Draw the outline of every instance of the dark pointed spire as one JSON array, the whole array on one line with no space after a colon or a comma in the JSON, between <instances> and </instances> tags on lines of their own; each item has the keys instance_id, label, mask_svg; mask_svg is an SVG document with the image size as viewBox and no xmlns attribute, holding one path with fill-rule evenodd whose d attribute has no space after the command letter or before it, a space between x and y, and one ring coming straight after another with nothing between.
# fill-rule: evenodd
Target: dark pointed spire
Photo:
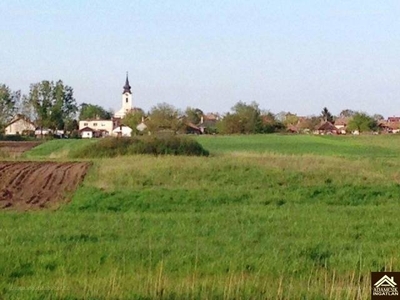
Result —
<instances>
[{"instance_id":1,"label":"dark pointed spire","mask_svg":"<svg viewBox=\"0 0 400 300\"><path fill-rule=\"evenodd\" d=\"M126 74L126 79L125 84L123 88L124 89L123 93L130 93L131 95L131 86L129 85L128 72Z\"/></svg>"}]
</instances>

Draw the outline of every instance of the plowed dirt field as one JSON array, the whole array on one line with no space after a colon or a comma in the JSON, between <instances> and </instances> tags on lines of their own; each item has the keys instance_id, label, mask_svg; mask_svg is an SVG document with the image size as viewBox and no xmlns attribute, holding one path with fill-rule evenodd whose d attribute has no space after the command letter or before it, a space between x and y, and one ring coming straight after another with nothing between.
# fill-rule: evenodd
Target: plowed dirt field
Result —
<instances>
[{"instance_id":1,"label":"plowed dirt field","mask_svg":"<svg viewBox=\"0 0 400 300\"><path fill-rule=\"evenodd\" d=\"M63 163L53 162L0 162L0 208L12 208L20 210L56 207L62 202L67 201L70 196L84 178L90 164L85 162L67 162Z\"/></svg>"},{"instance_id":2,"label":"plowed dirt field","mask_svg":"<svg viewBox=\"0 0 400 300\"><path fill-rule=\"evenodd\" d=\"M12 141L1 141L0 144L0 151L11 156L11 157L15 157L20 156L23 152L27 151L41 143L41 141L20 141L16 142Z\"/></svg>"}]
</instances>

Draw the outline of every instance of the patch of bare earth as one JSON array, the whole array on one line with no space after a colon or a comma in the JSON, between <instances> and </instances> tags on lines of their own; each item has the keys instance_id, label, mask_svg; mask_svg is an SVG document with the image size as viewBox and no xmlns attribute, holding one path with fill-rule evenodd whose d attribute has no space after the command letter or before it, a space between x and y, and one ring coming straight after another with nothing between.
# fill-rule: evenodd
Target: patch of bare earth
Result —
<instances>
[{"instance_id":1,"label":"patch of bare earth","mask_svg":"<svg viewBox=\"0 0 400 300\"><path fill-rule=\"evenodd\" d=\"M20 156L23 152L27 151L40 144L41 144L41 141L17 141L19 142L13 141L1 141L0 144L0 151L7 154L12 157L16 157Z\"/></svg>"},{"instance_id":2,"label":"patch of bare earth","mask_svg":"<svg viewBox=\"0 0 400 300\"><path fill-rule=\"evenodd\" d=\"M68 196L71 196L77 187L83 180L90 164L86 162L67 162L63 163L53 162L0 162L0 208L8 208L22 210L56 207L62 202L68 201Z\"/></svg>"}]
</instances>

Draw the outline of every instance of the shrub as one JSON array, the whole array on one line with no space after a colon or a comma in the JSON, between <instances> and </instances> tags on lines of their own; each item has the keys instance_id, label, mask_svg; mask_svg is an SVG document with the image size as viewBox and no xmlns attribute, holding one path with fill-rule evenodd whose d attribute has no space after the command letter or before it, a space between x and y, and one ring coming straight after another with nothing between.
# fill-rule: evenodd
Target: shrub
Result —
<instances>
[{"instance_id":1,"label":"shrub","mask_svg":"<svg viewBox=\"0 0 400 300\"><path fill-rule=\"evenodd\" d=\"M172 135L166 136L152 136L134 137L112 138L101 139L98 143L89 144L85 147L70 154L74 158L112 157L124 155L141 154L164 155L176 155L199 156L208 156L209 152L202 147L196 140L187 137Z\"/></svg>"},{"instance_id":2,"label":"shrub","mask_svg":"<svg viewBox=\"0 0 400 300\"><path fill-rule=\"evenodd\" d=\"M70 135L69 138L74 139L80 139L81 137L79 131L80 130L73 130Z\"/></svg>"},{"instance_id":3,"label":"shrub","mask_svg":"<svg viewBox=\"0 0 400 300\"><path fill-rule=\"evenodd\" d=\"M1 135L0 133L0 141L28 141L35 140L35 138L34 137L18 135Z\"/></svg>"}]
</instances>

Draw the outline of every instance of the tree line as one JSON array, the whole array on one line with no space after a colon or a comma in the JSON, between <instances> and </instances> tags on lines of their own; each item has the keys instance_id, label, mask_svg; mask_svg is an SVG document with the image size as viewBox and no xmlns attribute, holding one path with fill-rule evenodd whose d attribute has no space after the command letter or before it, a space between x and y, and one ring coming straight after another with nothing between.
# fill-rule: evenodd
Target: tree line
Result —
<instances>
[{"instance_id":1,"label":"tree line","mask_svg":"<svg viewBox=\"0 0 400 300\"><path fill-rule=\"evenodd\" d=\"M0 134L16 114L20 114L33 121L40 128L47 128L55 130L63 130L71 132L78 130L78 120L99 119L108 120L112 118L113 112L98 105L83 103L78 105L73 93L73 87L64 84L62 80L50 81L45 80L30 85L28 95L22 95L20 91L12 91L6 84L0 84ZM322 122L333 122L339 118L348 118L348 130L372 131L377 129L379 121L383 120L383 116L378 114L372 115L347 109L343 110L338 116L334 116L327 108L323 108L320 115L301 118L295 114L288 112L282 112L275 114L269 111L260 109L259 104L255 102L247 103L240 101L232 107L230 112L226 113L214 122L208 122L205 129L206 133L239 134L271 133L285 130L294 126L299 130L316 128ZM144 120L148 131L153 132L161 131L188 132L199 124L205 114L200 108L188 107L184 112L167 103L159 103L151 108L148 113L138 107L131 113L127 114L122 123L132 128L135 133L139 133L135 127Z\"/></svg>"},{"instance_id":2,"label":"tree line","mask_svg":"<svg viewBox=\"0 0 400 300\"><path fill-rule=\"evenodd\" d=\"M72 127L74 119L78 110L77 102L73 95L73 90L71 86L66 85L60 80L55 82L46 80L35 84L31 84L28 95L22 95L20 91L12 91L6 84L0 84L0 130L4 130L4 128L12 119L16 114L20 114L30 120L34 120L39 128L48 128L56 130L66 129Z\"/></svg>"},{"instance_id":3,"label":"tree line","mask_svg":"<svg viewBox=\"0 0 400 300\"><path fill-rule=\"evenodd\" d=\"M258 103L252 101L250 104L240 101L232 107L231 111L222 116L216 122L210 123L205 122L207 125L205 129L206 133L235 134L256 134L280 132L287 131L291 126L295 126L299 132L307 130L311 131L317 129L319 125L325 122L335 123L337 119L345 119L347 124L347 130L363 132L377 130L379 122L384 120L383 116L378 114L371 116L365 113L346 109L341 112L338 116L334 116L326 107L322 109L320 115L315 116L301 117L289 112L283 112L276 114L269 111L261 110ZM153 132L165 130L169 130L175 132L190 132L192 128L188 128L188 124L199 125L202 118L205 115L201 109L188 107L185 111L181 111L173 106L166 103L162 103L154 106L146 115L143 110L127 115L122 122L134 129L144 118L149 131Z\"/></svg>"}]
</instances>

